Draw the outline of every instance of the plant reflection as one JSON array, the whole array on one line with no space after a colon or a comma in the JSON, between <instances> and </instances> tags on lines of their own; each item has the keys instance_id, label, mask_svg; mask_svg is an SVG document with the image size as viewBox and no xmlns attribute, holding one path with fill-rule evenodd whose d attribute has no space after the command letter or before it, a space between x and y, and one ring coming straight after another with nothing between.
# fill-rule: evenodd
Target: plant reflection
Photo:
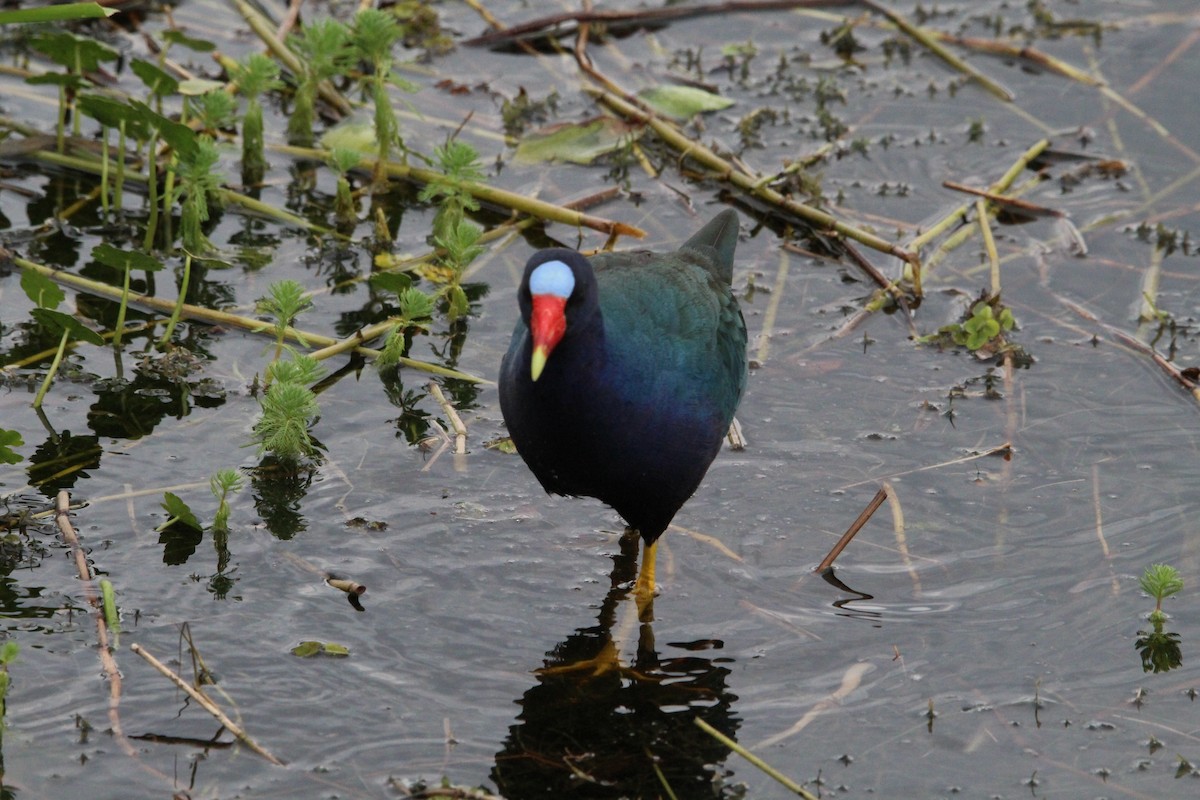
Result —
<instances>
[{"instance_id":1,"label":"plant reflection","mask_svg":"<svg viewBox=\"0 0 1200 800\"><path fill-rule=\"evenodd\" d=\"M203 367L204 362L181 347L159 356L147 356L138 363L131 379L113 378L96 382L96 401L88 410L88 426L100 436L133 440L149 435L168 413L180 420L189 413L193 405L203 408L220 407L225 401L225 389L213 379L195 376Z\"/></svg>"},{"instance_id":2,"label":"plant reflection","mask_svg":"<svg viewBox=\"0 0 1200 800\"><path fill-rule=\"evenodd\" d=\"M300 512L300 503L305 497L315 475L316 465L307 462L299 463L290 460L280 459L268 453L249 474L252 488L255 508L270 532L279 539L288 540L307 529L307 521Z\"/></svg>"},{"instance_id":3,"label":"plant reflection","mask_svg":"<svg viewBox=\"0 0 1200 800\"><path fill-rule=\"evenodd\" d=\"M100 467L102 450L97 436L75 436L68 430L61 433L51 432L47 440L39 446L30 457L27 471L29 483L48 497L54 497L60 489L71 489L78 479L89 477L86 471Z\"/></svg>"},{"instance_id":4,"label":"plant reflection","mask_svg":"<svg viewBox=\"0 0 1200 800\"><path fill-rule=\"evenodd\" d=\"M1182 662L1180 634L1163 630L1163 621L1155 619L1153 623L1154 628L1153 632L1138 631L1139 637L1134 644L1140 654L1144 671L1165 672L1180 666Z\"/></svg>"},{"instance_id":5,"label":"plant reflection","mask_svg":"<svg viewBox=\"0 0 1200 800\"><path fill-rule=\"evenodd\" d=\"M725 685L732 659L694 655L664 658L657 652L651 623L640 623L636 656L631 667L620 664L618 639L613 630L621 603L626 599L636 576L637 539L625 537L620 554L615 557L610 589L600 609L597 626L579 629L548 653L545 667L537 672L538 681L518 702L523 708L497 757L492 777L503 797L562 798L654 797L669 791L670 796L739 797L741 789L722 785L730 773L720 766L730 751L693 724L697 716L732 738L740 722L731 711L735 697ZM691 650L721 645L711 642L675 646Z\"/></svg>"}]
</instances>

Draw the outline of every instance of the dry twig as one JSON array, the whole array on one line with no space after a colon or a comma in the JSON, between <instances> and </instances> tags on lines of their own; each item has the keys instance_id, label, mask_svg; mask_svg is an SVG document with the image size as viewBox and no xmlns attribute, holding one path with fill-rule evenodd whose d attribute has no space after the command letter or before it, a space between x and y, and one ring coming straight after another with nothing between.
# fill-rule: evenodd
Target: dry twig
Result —
<instances>
[{"instance_id":1,"label":"dry twig","mask_svg":"<svg viewBox=\"0 0 1200 800\"><path fill-rule=\"evenodd\" d=\"M276 766L284 766L285 762L280 760L256 742L239 726L234 722L207 696L195 689L172 670L139 645L135 644L130 647L133 652L141 657L213 716L223 726L250 749Z\"/></svg>"}]
</instances>

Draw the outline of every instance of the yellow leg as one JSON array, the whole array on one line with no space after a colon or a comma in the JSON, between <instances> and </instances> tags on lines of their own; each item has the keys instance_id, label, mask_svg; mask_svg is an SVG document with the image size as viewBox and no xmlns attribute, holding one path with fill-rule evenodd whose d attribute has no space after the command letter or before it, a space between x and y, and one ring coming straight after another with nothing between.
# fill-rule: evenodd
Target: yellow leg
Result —
<instances>
[{"instance_id":1,"label":"yellow leg","mask_svg":"<svg viewBox=\"0 0 1200 800\"><path fill-rule=\"evenodd\" d=\"M657 541L646 545L643 555L641 566L634 591L639 613L639 619L643 621L652 621L652 610L653 600L656 592L655 577Z\"/></svg>"}]
</instances>

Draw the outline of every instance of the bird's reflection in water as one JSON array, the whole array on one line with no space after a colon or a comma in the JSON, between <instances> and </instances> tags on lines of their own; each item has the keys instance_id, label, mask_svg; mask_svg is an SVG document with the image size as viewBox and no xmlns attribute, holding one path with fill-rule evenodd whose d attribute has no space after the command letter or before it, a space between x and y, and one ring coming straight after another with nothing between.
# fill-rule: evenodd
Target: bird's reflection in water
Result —
<instances>
[{"instance_id":1,"label":"bird's reflection in water","mask_svg":"<svg viewBox=\"0 0 1200 800\"><path fill-rule=\"evenodd\" d=\"M497 757L492 777L501 795L511 798L649 798L653 797L714 798L741 796L734 786L725 787L727 749L692 722L698 716L733 739L739 722L731 708L736 697L726 687L732 658L706 658L696 653L719 648L719 641L668 646L690 651L687 655L664 657L657 652L651 622L637 622L631 597L622 616L638 626L636 656L630 665L619 663L621 631L613 631L636 574L637 538L626 536L614 561L612 585L600 609L597 625L577 630L548 653L545 667L537 672L537 682L518 702L523 708Z\"/></svg>"}]
</instances>

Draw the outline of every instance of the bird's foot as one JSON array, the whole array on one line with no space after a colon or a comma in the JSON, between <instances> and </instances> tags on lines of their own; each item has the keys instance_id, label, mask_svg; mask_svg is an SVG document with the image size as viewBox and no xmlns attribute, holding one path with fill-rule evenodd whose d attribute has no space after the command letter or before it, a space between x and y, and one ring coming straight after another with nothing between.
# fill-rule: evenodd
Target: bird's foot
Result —
<instances>
[{"instance_id":1,"label":"bird's foot","mask_svg":"<svg viewBox=\"0 0 1200 800\"><path fill-rule=\"evenodd\" d=\"M645 581L640 576L633 589L633 594L637 607L639 621L644 623L653 622L653 605L654 599L660 592L653 580Z\"/></svg>"}]
</instances>

